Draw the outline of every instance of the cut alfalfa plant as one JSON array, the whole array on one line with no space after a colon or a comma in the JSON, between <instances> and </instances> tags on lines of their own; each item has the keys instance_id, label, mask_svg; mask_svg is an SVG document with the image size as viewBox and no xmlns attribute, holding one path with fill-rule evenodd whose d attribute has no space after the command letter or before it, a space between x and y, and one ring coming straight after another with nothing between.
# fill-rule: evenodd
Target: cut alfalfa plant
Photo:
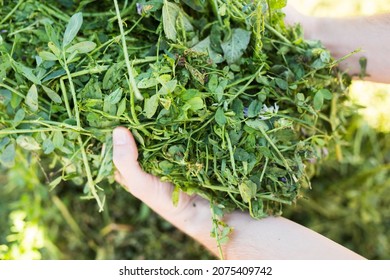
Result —
<instances>
[{"instance_id":1,"label":"cut alfalfa plant","mask_svg":"<svg viewBox=\"0 0 390 280\"><path fill-rule=\"evenodd\" d=\"M282 205L291 205L301 196L301 188L310 188L310 176L329 145L339 145L347 105L343 102L350 78L336 68L337 63L319 41L305 41L300 26L285 26L282 10L287 1L227 1L223 0L197 1L127 1L121 6L115 1L100 1L100 6L81 2L78 11L58 12L63 1L21 1L14 7L4 7L1 13L0 62L0 162L8 168L15 164L15 151L22 148L30 156L42 158L46 178L53 188L63 181L70 180L84 187L85 198L95 198L101 211L104 206L104 188L113 183L111 153L111 134L114 127L121 125L130 128L138 143L141 165L146 171L174 184L173 202L177 203L179 191L199 195L210 201L215 225L213 234L222 244L230 230L222 221L223 214L235 210L247 211L255 218L282 214Z\"/></svg>"}]
</instances>

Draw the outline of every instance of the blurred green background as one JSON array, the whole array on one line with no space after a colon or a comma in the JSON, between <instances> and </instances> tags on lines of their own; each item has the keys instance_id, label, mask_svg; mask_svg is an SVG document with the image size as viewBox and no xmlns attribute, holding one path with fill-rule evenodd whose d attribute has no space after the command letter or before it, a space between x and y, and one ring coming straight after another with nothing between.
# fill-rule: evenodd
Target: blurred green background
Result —
<instances>
[{"instance_id":1,"label":"blurred green background","mask_svg":"<svg viewBox=\"0 0 390 280\"><path fill-rule=\"evenodd\" d=\"M6 172L0 168L0 259L214 259L211 255L199 245L153 213L150 209L132 197L117 185L113 185L106 189L107 201L106 211L99 213L95 201L84 201L79 198L82 194L82 190L73 184L61 185L51 191L45 182L45 177L37 178L36 174L42 174L41 169L42 164L36 157L27 158L20 153L17 160L18 165ZM284 215L322 234L370 259L390 259L390 116L388 112L390 105L390 87L385 85L356 81L351 86L350 94L354 103L361 105L359 113L351 120L343 148L343 159L337 162L330 160L324 162L320 171L312 181L313 189L305 193L305 197L292 207L285 209ZM386 0L346 0L342 1L330 0L288 0L304 13L319 16L337 16L368 15L390 11L390 2Z\"/></svg>"}]
</instances>

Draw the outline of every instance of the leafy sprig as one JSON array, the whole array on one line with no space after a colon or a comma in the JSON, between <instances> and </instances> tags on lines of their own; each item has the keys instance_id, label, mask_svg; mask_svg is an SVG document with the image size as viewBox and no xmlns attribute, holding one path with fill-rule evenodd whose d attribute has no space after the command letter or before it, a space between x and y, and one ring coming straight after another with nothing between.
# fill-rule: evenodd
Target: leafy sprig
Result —
<instances>
[{"instance_id":1,"label":"leafy sprig","mask_svg":"<svg viewBox=\"0 0 390 280\"><path fill-rule=\"evenodd\" d=\"M329 147L338 147L340 157L344 122L349 110L345 94L350 78L336 68L337 62L319 42L304 40L300 26L289 27L284 24L282 9L286 1L138 1L122 7L115 1L102 1L112 12L100 12L97 7L81 6L82 12L58 15L56 9L44 1L19 2L2 20L0 27L5 28L5 22L22 22L19 26L9 25L0 40L0 161L6 168L15 164L15 150L22 149L34 156L47 160L46 176L52 188L68 180L84 186L85 197L97 200L100 211L104 206L104 187L113 182L111 156L111 130L121 124L130 128L139 144L141 165L146 171L173 183L177 190L199 195L211 201L215 227L213 233L221 245L230 230L223 224L223 213L239 209L256 218L282 213L282 206L293 204L302 194L302 188L310 188L310 178ZM38 14L37 19L25 18L27 9ZM26 49L21 47L30 41Z\"/></svg>"}]
</instances>

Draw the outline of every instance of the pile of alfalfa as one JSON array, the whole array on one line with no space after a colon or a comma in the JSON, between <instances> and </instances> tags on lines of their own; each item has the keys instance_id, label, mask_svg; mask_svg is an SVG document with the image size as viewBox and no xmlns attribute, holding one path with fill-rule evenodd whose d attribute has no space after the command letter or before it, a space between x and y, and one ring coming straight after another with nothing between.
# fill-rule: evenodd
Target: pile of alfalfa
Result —
<instances>
[{"instance_id":1,"label":"pile of alfalfa","mask_svg":"<svg viewBox=\"0 0 390 280\"><path fill-rule=\"evenodd\" d=\"M234 1L226 0L170 1L166 0L144 1L81 1L78 5L68 1L28 1L11 1L2 7L0 20L0 163L6 167L14 166L16 153L26 153L26 157L40 157L46 179L52 188L65 181L72 181L84 187L85 198L96 198L101 211L104 205L104 187L113 182L111 133L113 128L120 125L128 127L136 138L140 153L140 162L144 170L176 185L172 200L177 201L179 190L199 195L211 201L213 213L217 216L236 209L247 211L255 218L281 213L282 205L294 203L301 195L301 188L308 188L313 172L330 145L339 145L343 128L344 115L348 108L343 101L350 78L337 69L337 63L318 41L305 41L301 27L285 25L282 10L287 1L280 0Z\"/></svg>"}]
</instances>

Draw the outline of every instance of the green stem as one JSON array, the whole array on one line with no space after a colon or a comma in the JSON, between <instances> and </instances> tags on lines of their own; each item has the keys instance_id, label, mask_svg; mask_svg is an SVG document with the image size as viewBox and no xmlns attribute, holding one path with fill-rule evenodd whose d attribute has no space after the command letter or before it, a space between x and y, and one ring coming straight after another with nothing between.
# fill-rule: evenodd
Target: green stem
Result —
<instances>
[{"instance_id":1,"label":"green stem","mask_svg":"<svg viewBox=\"0 0 390 280\"><path fill-rule=\"evenodd\" d=\"M18 8L24 1L25 0L20 0L12 10L0 21L0 25L7 21Z\"/></svg>"},{"instance_id":2,"label":"green stem","mask_svg":"<svg viewBox=\"0 0 390 280\"><path fill-rule=\"evenodd\" d=\"M244 92L247 88L260 73L262 70L264 66L264 64L262 64L254 75L252 75L246 84L240 88L240 90L232 97L228 100L226 101L228 105L229 104L236 98Z\"/></svg>"},{"instance_id":3,"label":"green stem","mask_svg":"<svg viewBox=\"0 0 390 280\"><path fill-rule=\"evenodd\" d=\"M1 129L0 131L0 135L4 135L21 134L25 134L41 132L45 132L60 131L70 131L68 130L59 128L55 128L51 127L53 128L47 128L29 129L14 129L10 130L6 129Z\"/></svg>"},{"instance_id":4,"label":"green stem","mask_svg":"<svg viewBox=\"0 0 390 280\"><path fill-rule=\"evenodd\" d=\"M286 200L275 197L273 194L268 195L266 194L259 194L255 197L259 198L273 201L289 205L293 204L291 203L293 202Z\"/></svg>"},{"instance_id":5,"label":"green stem","mask_svg":"<svg viewBox=\"0 0 390 280\"><path fill-rule=\"evenodd\" d=\"M261 184L263 179L268 163L269 160L268 157L265 157L265 162L261 175L259 181L260 186Z\"/></svg>"},{"instance_id":6,"label":"green stem","mask_svg":"<svg viewBox=\"0 0 390 280\"><path fill-rule=\"evenodd\" d=\"M70 74L70 77L73 78L85 75L89 75L99 73L106 71L109 67L109 66L104 65L100 66L100 65L98 66L94 66L96 67L87 70L83 70L76 72ZM65 76L61 78L64 79L68 79L68 76Z\"/></svg>"},{"instance_id":7,"label":"green stem","mask_svg":"<svg viewBox=\"0 0 390 280\"><path fill-rule=\"evenodd\" d=\"M226 187L221 186L217 186L202 184L202 188L203 187L214 190L219 191L221 191L229 193L234 193L238 194L240 192L234 189L230 189Z\"/></svg>"},{"instance_id":8,"label":"green stem","mask_svg":"<svg viewBox=\"0 0 390 280\"><path fill-rule=\"evenodd\" d=\"M96 48L89 54L92 55L97 52L101 49L111 44L112 44L120 39L121 39L122 35L119 35L107 41L101 45L97 48ZM124 31L124 35L128 35L137 25L142 19L142 16L130 29L125 32ZM111 15L111 12L110 13ZM84 13L83 14L84 16Z\"/></svg>"},{"instance_id":9,"label":"green stem","mask_svg":"<svg viewBox=\"0 0 390 280\"><path fill-rule=\"evenodd\" d=\"M14 93L20 97L24 99L25 97L25 95L21 93L13 88L12 88L5 84L1 83L0 82L0 87L2 87Z\"/></svg>"},{"instance_id":10,"label":"green stem","mask_svg":"<svg viewBox=\"0 0 390 280\"><path fill-rule=\"evenodd\" d=\"M79 110L77 96L76 92L72 78L72 76L68 67L66 59L65 51L63 51L63 67L66 72L69 83L73 101L74 104L73 105L75 113L75 117L77 125L78 128L81 129L81 123Z\"/></svg>"},{"instance_id":11,"label":"green stem","mask_svg":"<svg viewBox=\"0 0 390 280\"><path fill-rule=\"evenodd\" d=\"M87 155L84 147L85 143L84 144L82 140L80 135L77 139L78 141L80 146L80 150L82 155L83 163L84 165L87 178L87 182L89 189L96 200L98 204L99 208L99 212L101 212L104 210L104 206L100 198L97 193L97 192L91 171Z\"/></svg>"},{"instance_id":12,"label":"green stem","mask_svg":"<svg viewBox=\"0 0 390 280\"><path fill-rule=\"evenodd\" d=\"M70 108L69 101L67 95L67 91L65 86L64 79L60 79L60 86L63 96L64 103L67 111L68 116L71 120L72 116L72 113Z\"/></svg>"},{"instance_id":13,"label":"green stem","mask_svg":"<svg viewBox=\"0 0 390 280\"><path fill-rule=\"evenodd\" d=\"M118 19L118 23L121 35L122 46L124 55L125 62L127 67L128 76L128 80L130 93L131 111L134 120L138 125L139 121L135 110L134 102L135 104L135 98L139 100L143 100L143 97L138 88L136 84L135 79L133 74L133 70L129 60L129 56L128 54L126 41L124 32L123 25L117 0L114 0L114 2L116 13Z\"/></svg>"},{"instance_id":14,"label":"green stem","mask_svg":"<svg viewBox=\"0 0 390 280\"><path fill-rule=\"evenodd\" d=\"M285 43L291 46L294 46L290 43L292 42L285 37L279 32L277 30L267 23L265 23L265 27L269 30L280 39Z\"/></svg>"},{"instance_id":15,"label":"green stem","mask_svg":"<svg viewBox=\"0 0 390 280\"><path fill-rule=\"evenodd\" d=\"M58 196L54 195L52 198L52 201L57 208L60 212L66 222L73 231L78 236L84 236L84 235L78 224L74 219L66 206Z\"/></svg>"},{"instance_id":16,"label":"green stem","mask_svg":"<svg viewBox=\"0 0 390 280\"><path fill-rule=\"evenodd\" d=\"M288 171L291 172L293 172L289 165L287 161L281 153L280 151L269 137L262 127L260 125L258 128L264 137L269 143L274 150L275 150L279 157L283 162L283 163ZM296 181L294 174L293 176Z\"/></svg>"},{"instance_id":17,"label":"green stem","mask_svg":"<svg viewBox=\"0 0 390 280\"><path fill-rule=\"evenodd\" d=\"M49 4L42 4L38 7L45 11L50 15L53 16L53 17L63 21L64 22L68 22L70 18L65 12L61 10L56 7L48 5Z\"/></svg>"},{"instance_id":18,"label":"green stem","mask_svg":"<svg viewBox=\"0 0 390 280\"><path fill-rule=\"evenodd\" d=\"M235 162L234 155L234 154L231 142L228 132L225 132L225 136L228 144L228 148L230 156L231 166L232 164L233 173L235 177L239 177L238 176L236 172Z\"/></svg>"},{"instance_id":19,"label":"green stem","mask_svg":"<svg viewBox=\"0 0 390 280\"><path fill-rule=\"evenodd\" d=\"M220 243L219 224L219 220L214 210L213 206L211 206L212 218L213 228L212 230L214 234L216 241L219 255L221 260L225 259L224 258L222 248L222 244Z\"/></svg>"},{"instance_id":20,"label":"green stem","mask_svg":"<svg viewBox=\"0 0 390 280\"><path fill-rule=\"evenodd\" d=\"M214 14L217 16L219 23L222 27L224 26L223 23L221 16L218 10L219 10L218 8L218 4L217 0L211 0L210 3L213 9Z\"/></svg>"}]
</instances>

